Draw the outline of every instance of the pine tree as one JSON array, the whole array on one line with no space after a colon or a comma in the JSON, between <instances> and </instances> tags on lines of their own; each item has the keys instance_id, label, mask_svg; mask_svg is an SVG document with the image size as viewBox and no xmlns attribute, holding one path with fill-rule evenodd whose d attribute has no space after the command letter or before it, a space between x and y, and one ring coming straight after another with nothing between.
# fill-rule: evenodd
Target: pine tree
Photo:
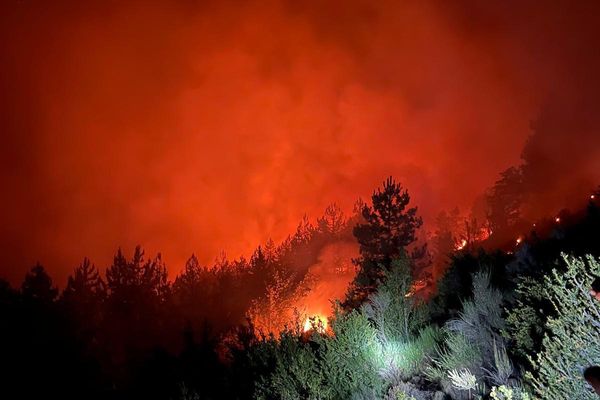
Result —
<instances>
[{"instance_id":1,"label":"pine tree","mask_svg":"<svg viewBox=\"0 0 600 400\"><path fill-rule=\"evenodd\" d=\"M26 275L21 287L21 291L24 296L45 303L50 303L54 301L58 294L58 289L54 286L51 278L47 273L42 265L37 263Z\"/></svg>"},{"instance_id":2,"label":"pine tree","mask_svg":"<svg viewBox=\"0 0 600 400\"><path fill-rule=\"evenodd\" d=\"M212 323L218 323L222 316L217 310L221 308L224 312L223 304L219 302L218 284L219 276L224 276L222 269L202 267L194 254L187 261L183 271L176 278L172 288L174 301L182 313L182 317L193 330L197 331L203 327L209 319Z\"/></svg>"},{"instance_id":3,"label":"pine tree","mask_svg":"<svg viewBox=\"0 0 600 400\"><path fill-rule=\"evenodd\" d=\"M523 201L523 170L519 167L511 167L501 173L501 179L496 182L486 195L487 205L487 218L492 232L501 232L516 225L520 220L521 205Z\"/></svg>"},{"instance_id":4,"label":"pine tree","mask_svg":"<svg viewBox=\"0 0 600 400\"><path fill-rule=\"evenodd\" d=\"M346 226L346 219L343 212L340 207L335 204L330 204L325 210L324 215L317 220L317 227L320 232L334 237L340 235Z\"/></svg>"},{"instance_id":5,"label":"pine tree","mask_svg":"<svg viewBox=\"0 0 600 400\"><path fill-rule=\"evenodd\" d=\"M106 294L106 284L100 275L94 264L92 264L88 258L84 258L83 262L75 269L74 274L68 277L67 284L62 294L62 300L67 303L88 304L99 302L103 300Z\"/></svg>"},{"instance_id":6,"label":"pine tree","mask_svg":"<svg viewBox=\"0 0 600 400\"><path fill-rule=\"evenodd\" d=\"M114 259L113 263L106 272L107 284L110 291L111 297L128 296L135 293L143 295L148 295L161 302L165 300L169 290L169 286L166 267L159 252L155 258L144 261L144 252L140 246L137 246L131 261L126 260L120 248Z\"/></svg>"},{"instance_id":7,"label":"pine tree","mask_svg":"<svg viewBox=\"0 0 600 400\"><path fill-rule=\"evenodd\" d=\"M113 263L108 269L106 273L108 291L106 328L109 336L107 340L115 347L118 355L122 356L133 349L140 348L159 343L166 334L166 323L172 316L166 308L171 297L166 267L159 253L154 259L144 260L144 251L137 245L131 260L127 260L120 249L116 254Z\"/></svg>"},{"instance_id":8,"label":"pine tree","mask_svg":"<svg viewBox=\"0 0 600 400\"><path fill-rule=\"evenodd\" d=\"M67 285L61 295L60 301L69 315L70 318L77 328L79 334L87 334L92 335L98 327L102 317L103 306L106 296L106 285L95 266L91 263L89 259L85 258L81 264L77 267L72 275L68 277Z\"/></svg>"},{"instance_id":9,"label":"pine tree","mask_svg":"<svg viewBox=\"0 0 600 400\"><path fill-rule=\"evenodd\" d=\"M422 224L422 219L417 216L417 207L408 208L410 197L407 191L390 177L383 184L383 188L379 188L372 194L372 206L364 205L362 211L364 223L360 223L355 227L353 232L360 246L360 258L354 261L358 267L357 275L347 296L346 306L355 307L365 301L369 294L374 292L378 283L384 276L384 269L390 266L392 259L401 258L407 247L416 240L416 231Z\"/></svg>"},{"instance_id":10,"label":"pine tree","mask_svg":"<svg viewBox=\"0 0 600 400\"><path fill-rule=\"evenodd\" d=\"M187 261L183 271L177 277L173 285L173 291L180 296L187 298L194 297L196 290L201 289L202 272L202 268L196 256L193 254Z\"/></svg>"}]
</instances>

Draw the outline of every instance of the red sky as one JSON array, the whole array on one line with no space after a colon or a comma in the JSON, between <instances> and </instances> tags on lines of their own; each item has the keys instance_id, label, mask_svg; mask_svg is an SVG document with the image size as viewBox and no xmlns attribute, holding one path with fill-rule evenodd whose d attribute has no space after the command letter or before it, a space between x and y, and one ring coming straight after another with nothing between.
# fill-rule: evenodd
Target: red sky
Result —
<instances>
[{"instance_id":1,"label":"red sky","mask_svg":"<svg viewBox=\"0 0 600 400\"><path fill-rule=\"evenodd\" d=\"M533 125L539 130L532 154L562 174L558 183L548 189L558 204L566 193L600 178L598 121L597 116L600 63L599 5L571 2L534 2L360 1L216 1L100 1L96 2L7 0L0 7L0 182L3 193L0 202L0 275L16 281L39 259L58 279L59 285L85 255L104 268L119 245L128 251L139 242L152 254L160 250L174 274L193 251L206 263L224 249L231 258L246 253L270 237L278 241L293 229L304 213L315 217L332 201L348 210L359 195L364 198L390 174L407 186L427 221L443 208L469 207L502 170L517 162ZM548 174L540 182L557 180Z\"/></svg>"}]
</instances>

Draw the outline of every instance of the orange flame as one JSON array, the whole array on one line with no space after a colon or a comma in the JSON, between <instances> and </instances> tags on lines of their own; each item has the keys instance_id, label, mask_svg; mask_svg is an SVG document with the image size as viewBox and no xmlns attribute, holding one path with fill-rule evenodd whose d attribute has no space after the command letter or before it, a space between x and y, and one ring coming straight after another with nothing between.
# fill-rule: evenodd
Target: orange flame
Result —
<instances>
[{"instance_id":1,"label":"orange flame","mask_svg":"<svg viewBox=\"0 0 600 400\"><path fill-rule=\"evenodd\" d=\"M456 249L457 251L461 250L465 248L467 244L467 240L463 238L459 244L457 244Z\"/></svg>"},{"instance_id":2,"label":"orange flame","mask_svg":"<svg viewBox=\"0 0 600 400\"><path fill-rule=\"evenodd\" d=\"M319 333L325 333L327 329L328 323L327 317L319 314L314 315L314 316L306 318L303 329L305 333L313 329Z\"/></svg>"}]
</instances>

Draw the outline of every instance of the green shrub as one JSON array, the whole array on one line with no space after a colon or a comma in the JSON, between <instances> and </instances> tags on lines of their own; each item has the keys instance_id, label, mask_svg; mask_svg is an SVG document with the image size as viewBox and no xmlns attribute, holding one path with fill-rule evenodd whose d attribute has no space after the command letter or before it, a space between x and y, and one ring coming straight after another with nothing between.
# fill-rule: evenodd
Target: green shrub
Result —
<instances>
[{"instance_id":1,"label":"green shrub","mask_svg":"<svg viewBox=\"0 0 600 400\"><path fill-rule=\"evenodd\" d=\"M506 330L503 335L511 341L512 353L517 356L522 360L526 362L528 355L535 353L539 351L545 330L545 325L549 316L553 314L551 307L544 294L544 285L543 281L538 280L526 277L519 282L515 291L516 302L508 314L506 321Z\"/></svg>"},{"instance_id":2,"label":"green shrub","mask_svg":"<svg viewBox=\"0 0 600 400\"><path fill-rule=\"evenodd\" d=\"M377 332L364 314L355 311L346 314L338 313L331 323L333 336L317 336L317 342L320 346L319 351L326 382L329 387L333 399L348 399L358 395L369 396L380 396L384 387L384 383L378 372L378 363L382 349L377 337Z\"/></svg>"},{"instance_id":3,"label":"green shrub","mask_svg":"<svg viewBox=\"0 0 600 400\"><path fill-rule=\"evenodd\" d=\"M415 333L424 326L426 320L425 307L417 302L411 291L411 284L410 261L404 257L393 261L390 268L385 270L385 279L376 292L370 295L367 302L362 306L361 310L372 322L376 328L378 337L382 342L405 342L413 339Z\"/></svg>"},{"instance_id":4,"label":"green shrub","mask_svg":"<svg viewBox=\"0 0 600 400\"><path fill-rule=\"evenodd\" d=\"M490 398L494 400L531 400L530 395L522 388L518 386L516 387L511 387L503 385L496 387L497 386L492 387L490 394Z\"/></svg>"},{"instance_id":5,"label":"green shrub","mask_svg":"<svg viewBox=\"0 0 600 400\"><path fill-rule=\"evenodd\" d=\"M549 318L546 327L548 332L543 339L542 351L532 358L533 370L525 376L538 396L544 399L558 400L563 399L598 399L596 395L583 378L583 372L587 367L600 364L600 303L592 299L589 292L593 282L600 274L600 262L589 255L586 259L563 256L568 269L563 273L559 273L555 270L545 278L544 296L551 301L557 316Z\"/></svg>"},{"instance_id":6,"label":"green shrub","mask_svg":"<svg viewBox=\"0 0 600 400\"><path fill-rule=\"evenodd\" d=\"M387 394L386 395L383 399L384 400L416 400L414 397L406 393L402 388L398 386L394 386L389 389Z\"/></svg>"},{"instance_id":7,"label":"green shrub","mask_svg":"<svg viewBox=\"0 0 600 400\"><path fill-rule=\"evenodd\" d=\"M469 398L471 398L471 394L477 390L478 386L477 377L470 372L466 367L461 370L450 370L447 375L451 382L454 388L460 391L467 392Z\"/></svg>"},{"instance_id":8,"label":"green shrub","mask_svg":"<svg viewBox=\"0 0 600 400\"><path fill-rule=\"evenodd\" d=\"M390 269L385 270L385 279L376 292L371 295L361 309L361 313L367 317L375 329L380 349L376 356L375 361L380 374L386 383L394 385L422 371L427 364L426 360L434 354L441 335L439 329L425 325L426 318L425 307L417 301L411 292L410 263L407 258L401 258L393 261Z\"/></svg>"},{"instance_id":9,"label":"green shrub","mask_svg":"<svg viewBox=\"0 0 600 400\"><path fill-rule=\"evenodd\" d=\"M502 294L490 286L490 275L486 272L478 272L473 275L473 298L463 302L463 307L458 318L448 321L445 326L446 338L435 359L433 367L427 371L430 378L439 382L445 391L456 396L464 396L467 391L469 399L476 388L480 391L486 386L506 384L513 371L512 365L506 353L504 341L499 332L505 326L501 313ZM467 382L464 377L469 377L469 390L456 382Z\"/></svg>"},{"instance_id":10,"label":"green shrub","mask_svg":"<svg viewBox=\"0 0 600 400\"><path fill-rule=\"evenodd\" d=\"M393 267L385 271L386 277L384 282L361 309L348 312L337 310L329 325L332 331L327 334L313 333L312 337L304 339L298 331L284 331L277 340L273 337L265 339L252 351L254 364L263 367L255 396L260 399L321 399L382 398L391 394L399 398L401 390L391 393L390 389L401 386L406 380L422 371L428 364L427 360L435 353L441 336L440 329L425 325L423 308L410 294L411 285L407 259L393 262Z\"/></svg>"},{"instance_id":11,"label":"green shrub","mask_svg":"<svg viewBox=\"0 0 600 400\"><path fill-rule=\"evenodd\" d=\"M257 386L256 399L283 399L287 400L302 399L320 399L329 397L324 384L324 377L323 372L319 365L315 353L309 345L301 340L293 332L284 331L281 335L273 353L274 372L267 377L262 377Z\"/></svg>"}]
</instances>

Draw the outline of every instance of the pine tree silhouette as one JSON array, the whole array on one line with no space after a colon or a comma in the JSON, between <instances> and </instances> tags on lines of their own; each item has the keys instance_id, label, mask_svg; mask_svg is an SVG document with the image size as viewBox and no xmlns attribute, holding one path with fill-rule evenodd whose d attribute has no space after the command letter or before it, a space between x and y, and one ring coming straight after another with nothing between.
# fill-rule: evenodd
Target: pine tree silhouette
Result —
<instances>
[{"instance_id":1,"label":"pine tree silhouette","mask_svg":"<svg viewBox=\"0 0 600 400\"><path fill-rule=\"evenodd\" d=\"M382 188L377 189L372 196L372 206L364 205L362 209L362 216L365 223L359 223L354 229L353 233L360 246L360 256L355 262L358 268L357 274L347 295L346 306L353 307L362 303L375 289L377 284L383 277L383 269L389 267L393 259L397 258L405 251L406 247L416 240L416 231L422 224L422 219L417 216L417 207L408 207L410 200L410 196L400 183L395 182L390 176L383 184Z\"/></svg>"}]
</instances>

